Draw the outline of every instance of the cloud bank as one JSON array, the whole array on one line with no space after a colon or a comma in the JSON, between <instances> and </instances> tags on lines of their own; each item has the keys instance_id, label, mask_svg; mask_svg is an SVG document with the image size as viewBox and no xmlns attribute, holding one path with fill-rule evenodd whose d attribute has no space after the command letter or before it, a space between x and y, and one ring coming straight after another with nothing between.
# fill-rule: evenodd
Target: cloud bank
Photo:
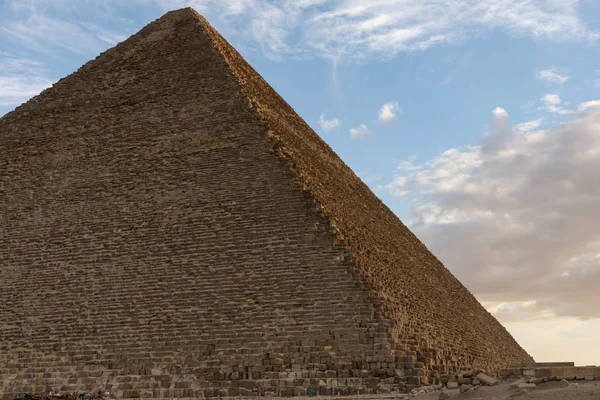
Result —
<instances>
[{"instance_id":1,"label":"cloud bank","mask_svg":"<svg viewBox=\"0 0 600 400\"><path fill-rule=\"evenodd\" d=\"M600 110L590 108L589 112L577 114L569 121L548 130L534 130L537 124L529 122L529 129L512 128L506 110L496 108L487 134L479 145L448 150L421 165L409 160L399 163L394 180L380 189L413 202L411 228L462 282L502 321L517 321L558 317L593 318L600 317L600 250L600 206Z\"/></svg>"}]
</instances>

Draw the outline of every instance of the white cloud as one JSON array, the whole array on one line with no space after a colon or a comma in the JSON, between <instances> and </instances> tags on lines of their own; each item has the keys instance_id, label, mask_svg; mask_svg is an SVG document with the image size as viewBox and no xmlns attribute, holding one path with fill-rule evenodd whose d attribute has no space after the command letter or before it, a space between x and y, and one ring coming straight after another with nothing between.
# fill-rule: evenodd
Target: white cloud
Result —
<instances>
[{"instance_id":1,"label":"white cloud","mask_svg":"<svg viewBox=\"0 0 600 400\"><path fill-rule=\"evenodd\" d=\"M319 120L321 128L324 131L330 131L339 127L341 122L338 118L334 118L329 120L326 119L324 113L322 113Z\"/></svg>"},{"instance_id":2,"label":"white cloud","mask_svg":"<svg viewBox=\"0 0 600 400\"><path fill-rule=\"evenodd\" d=\"M548 106L553 106L557 105L561 103L561 100L559 96L555 94L548 94L539 99L543 102Z\"/></svg>"},{"instance_id":3,"label":"white cloud","mask_svg":"<svg viewBox=\"0 0 600 400\"><path fill-rule=\"evenodd\" d=\"M396 116L398 112L402 112L402 110L396 102L389 102L384 104L383 104L378 113L378 118L379 122L384 123L389 123L395 120Z\"/></svg>"},{"instance_id":4,"label":"white cloud","mask_svg":"<svg viewBox=\"0 0 600 400\"><path fill-rule=\"evenodd\" d=\"M564 115L573 113L573 111L565 109L559 105L563 102L557 94L547 94L540 99L545 106L546 110L552 113Z\"/></svg>"},{"instance_id":5,"label":"white cloud","mask_svg":"<svg viewBox=\"0 0 600 400\"><path fill-rule=\"evenodd\" d=\"M548 81L553 83L562 84L568 81L571 78L567 75L563 75L557 72L556 68L553 67L549 69L545 69L537 71L537 77L542 80Z\"/></svg>"},{"instance_id":6,"label":"white cloud","mask_svg":"<svg viewBox=\"0 0 600 400\"><path fill-rule=\"evenodd\" d=\"M584 112L591 109L600 107L600 100L594 100L590 101L584 102L579 105L578 110L580 112Z\"/></svg>"},{"instance_id":7,"label":"white cloud","mask_svg":"<svg viewBox=\"0 0 600 400\"><path fill-rule=\"evenodd\" d=\"M364 138L370 135L370 133L366 125L362 124L359 127L350 129L350 135L351 139L355 140L359 139Z\"/></svg>"},{"instance_id":8,"label":"white cloud","mask_svg":"<svg viewBox=\"0 0 600 400\"><path fill-rule=\"evenodd\" d=\"M600 216L600 193L597 189L600 185L600 110L589 108L589 112L576 114L572 119L551 129L525 133L523 129L511 128L504 112L496 113L490 125L490 134L481 144L460 149L451 149L421 164L406 160L399 164L392 182L379 188L413 203L411 228L462 282L503 321L544 320L558 317L581 318L600 318L600 291L600 230L596 227ZM549 104L560 104L557 98L548 97Z\"/></svg>"},{"instance_id":9,"label":"white cloud","mask_svg":"<svg viewBox=\"0 0 600 400\"><path fill-rule=\"evenodd\" d=\"M539 128L543 120L543 118L538 118L540 119L533 120L518 124L515 128L520 132L521 132L525 133L536 129Z\"/></svg>"},{"instance_id":10,"label":"white cloud","mask_svg":"<svg viewBox=\"0 0 600 400\"><path fill-rule=\"evenodd\" d=\"M492 109L492 114L497 118L503 118L508 117L508 113L507 112L504 108L498 107L496 107L493 111Z\"/></svg>"},{"instance_id":11,"label":"white cloud","mask_svg":"<svg viewBox=\"0 0 600 400\"><path fill-rule=\"evenodd\" d=\"M0 52L0 106L5 107L10 107L18 105L38 94L44 89L52 85L52 81L46 76L41 64L30 60L13 58Z\"/></svg>"},{"instance_id":12,"label":"white cloud","mask_svg":"<svg viewBox=\"0 0 600 400\"><path fill-rule=\"evenodd\" d=\"M101 12L110 16L111 9L124 8L133 4L150 10L154 8L162 11L189 6L193 6L229 37L256 43L265 54L273 58L289 55L317 54L331 59L352 58L391 57L399 52L423 50L440 43L455 43L484 30L501 30L510 35L530 37L556 41L588 41L598 39L599 35L587 27L583 20L576 2L536 0L529 1L513 0L492 0L488 1L470 0L435 0L424 2L400 0L381 0L366 2L362 0L310 0L288 1L264 0L134 0L130 2L107 0L100 2L89 0L64 0L49 2L45 0L7 0L8 8L13 14L6 20L15 22L14 13L34 13L39 17L47 17L57 10L80 18L83 10L93 9L95 13ZM97 32L77 24L61 26L55 24L45 25L20 19L15 26L9 28L11 33L19 35L23 41L43 42L43 35L47 35L50 42L78 51L85 49L85 42L97 45L97 40L121 37ZM83 34L81 44L64 36L64 29ZM57 34L53 34L52 27L58 28Z\"/></svg>"}]
</instances>

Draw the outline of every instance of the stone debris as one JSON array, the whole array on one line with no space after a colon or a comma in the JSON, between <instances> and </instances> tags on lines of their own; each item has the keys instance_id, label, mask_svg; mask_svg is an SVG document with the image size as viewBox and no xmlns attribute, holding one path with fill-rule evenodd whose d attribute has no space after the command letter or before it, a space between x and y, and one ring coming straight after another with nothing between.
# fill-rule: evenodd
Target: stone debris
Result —
<instances>
[{"instance_id":1,"label":"stone debris","mask_svg":"<svg viewBox=\"0 0 600 400\"><path fill-rule=\"evenodd\" d=\"M537 387L537 385L533 383L520 383L517 387L520 389L536 389Z\"/></svg>"},{"instance_id":2,"label":"stone debris","mask_svg":"<svg viewBox=\"0 0 600 400\"><path fill-rule=\"evenodd\" d=\"M574 366L574 363L560 362L555 363L545 363L523 364L527 367L520 368L513 365L509 368L503 369L499 371L498 375L500 379L517 378L525 377L529 379L542 378L546 381L550 381L554 380L559 381L563 379L568 380L584 380L589 381L600 380L600 366Z\"/></svg>"},{"instance_id":3,"label":"stone debris","mask_svg":"<svg viewBox=\"0 0 600 400\"><path fill-rule=\"evenodd\" d=\"M548 380L545 378L531 378L526 382L530 383L539 384L544 382Z\"/></svg>"},{"instance_id":4,"label":"stone debris","mask_svg":"<svg viewBox=\"0 0 600 400\"><path fill-rule=\"evenodd\" d=\"M469 384L462 384L460 387L460 394L463 394L467 392L473 388L473 386Z\"/></svg>"},{"instance_id":5,"label":"stone debris","mask_svg":"<svg viewBox=\"0 0 600 400\"><path fill-rule=\"evenodd\" d=\"M512 388L517 388L519 384L524 383L526 383L526 380L522 378L519 379L511 383L510 386Z\"/></svg>"},{"instance_id":6,"label":"stone debris","mask_svg":"<svg viewBox=\"0 0 600 400\"><path fill-rule=\"evenodd\" d=\"M50 393L46 395L42 396L34 396L27 394L22 396L18 396L13 400L100 400L109 398L109 393L100 389L94 393L83 393L75 392L77 393L58 394Z\"/></svg>"},{"instance_id":7,"label":"stone debris","mask_svg":"<svg viewBox=\"0 0 600 400\"><path fill-rule=\"evenodd\" d=\"M438 400L445 400L450 399L450 397L447 393L443 392L441 392L438 398Z\"/></svg>"},{"instance_id":8,"label":"stone debris","mask_svg":"<svg viewBox=\"0 0 600 400\"><path fill-rule=\"evenodd\" d=\"M414 388L410 391L409 395L413 397L420 395L420 394L429 393L435 392L440 390L443 389L443 385L439 384L441 385L431 385L418 387Z\"/></svg>"},{"instance_id":9,"label":"stone debris","mask_svg":"<svg viewBox=\"0 0 600 400\"><path fill-rule=\"evenodd\" d=\"M483 373L481 373L477 375L476 378L477 379L482 382L486 385L488 386L492 386L498 384L498 379L491 377Z\"/></svg>"}]
</instances>

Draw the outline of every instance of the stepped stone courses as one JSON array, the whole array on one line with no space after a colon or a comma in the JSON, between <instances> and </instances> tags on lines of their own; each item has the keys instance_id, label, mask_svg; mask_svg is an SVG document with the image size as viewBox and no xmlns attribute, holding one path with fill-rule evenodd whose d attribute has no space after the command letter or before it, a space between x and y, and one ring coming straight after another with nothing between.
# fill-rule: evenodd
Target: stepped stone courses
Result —
<instances>
[{"instance_id":1,"label":"stepped stone courses","mask_svg":"<svg viewBox=\"0 0 600 400\"><path fill-rule=\"evenodd\" d=\"M400 221L210 25L190 8L168 13L0 120L0 397L9 399L20 393L110 390L117 398L165 398L255 395L355 394L409 388L417 384L439 383L441 375L471 368L494 372L512 363L526 363L534 361L500 325Z\"/></svg>"}]
</instances>

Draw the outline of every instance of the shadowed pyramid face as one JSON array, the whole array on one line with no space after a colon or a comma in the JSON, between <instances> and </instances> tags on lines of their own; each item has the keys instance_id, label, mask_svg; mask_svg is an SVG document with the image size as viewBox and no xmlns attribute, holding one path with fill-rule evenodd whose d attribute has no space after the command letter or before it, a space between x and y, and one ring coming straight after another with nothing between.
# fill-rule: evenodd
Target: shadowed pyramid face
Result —
<instances>
[{"instance_id":1,"label":"shadowed pyramid face","mask_svg":"<svg viewBox=\"0 0 600 400\"><path fill-rule=\"evenodd\" d=\"M0 222L0 371L3 397L25 392L90 391L102 386L121 399L152 395L156 398L251 395L353 394L439 381L439 373L468 368L495 370L511 362L532 360L500 325L213 28L191 9L172 11L0 120L0 207L3 211Z\"/></svg>"}]
</instances>

